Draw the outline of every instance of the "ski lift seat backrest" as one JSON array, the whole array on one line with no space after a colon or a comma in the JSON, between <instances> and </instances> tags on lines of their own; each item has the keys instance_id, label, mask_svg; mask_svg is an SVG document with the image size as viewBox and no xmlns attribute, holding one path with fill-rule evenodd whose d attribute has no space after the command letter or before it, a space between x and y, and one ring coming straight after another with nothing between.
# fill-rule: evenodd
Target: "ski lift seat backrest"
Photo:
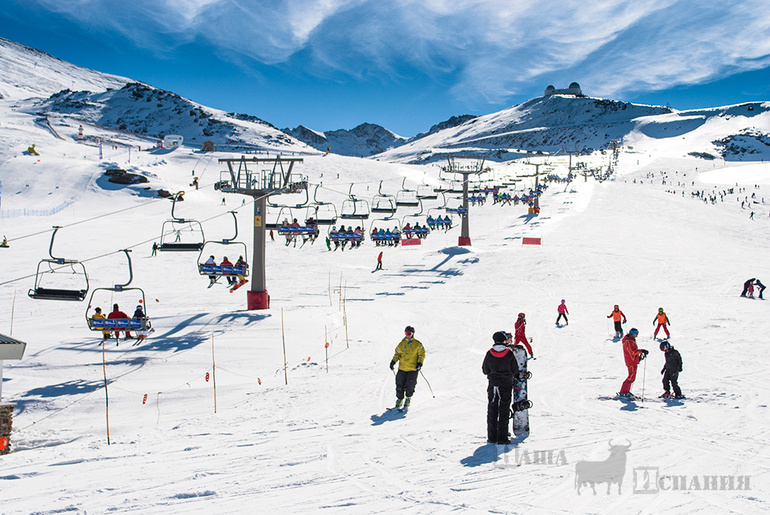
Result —
<instances>
[{"instance_id":1,"label":"ski lift seat backrest","mask_svg":"<svg viewBox=\"0 0 770 515\"><path fill-rule=\"evenodd\" d=\"M161 251L172 251L185 252L200 251L205 243L201 242L192 242L188 243L178 242L164 242L157 248Z\"/></svg>"},{"instance_id":2,"label":"ski lift seat backrest","mask_svg":"<svg viewBox=\"0 0 770 515\"><path fill-rule=\"evenodd\" d=\"M244 276L248 275L248 266L230 266L199 264L199 271L201 275L242 275Z\"/></svg>"},{"instance_id":3,"label":"ski lift seat backrest","mask_svg":"<svg viewBox=\"0 0 770 515\"><path fill-rule=\"evenodd\" d=\"M99 319L88 318L88 324L90 329L95 331L104 330L118 330L122 329L131 330L148 330L150 327L150 322L147 318L143 318Z\"/></svg>"}]
</instances>

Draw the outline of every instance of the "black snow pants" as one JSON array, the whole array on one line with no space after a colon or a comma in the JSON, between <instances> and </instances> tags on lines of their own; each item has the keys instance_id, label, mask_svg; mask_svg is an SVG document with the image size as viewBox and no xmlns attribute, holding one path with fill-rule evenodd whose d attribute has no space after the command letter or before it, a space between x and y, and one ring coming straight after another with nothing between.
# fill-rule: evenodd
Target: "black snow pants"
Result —
<instances>
[{"instance_id":1,"label":"black snow pants","mask_svg":"<svg viewBox=\"0 0 770 515\"><path fill-rule=\"evenodd\" d=\"M508 432L511 402L512 400L512 384L503 384L505 383L494 384L490 381L488 388L488 401L487 424L488 442L500 443L508 441Z\"/></svg>"},{"instance_id":2,"label":"black snow pants","mask_svg":"<svg viewBox=\"0 0 770 515\"><path fill-rule=\"evenodd\" d=\"M404 371L399 369L396 375L396 395L398 399L403 399L406 393L406 397L413 397L414 392L418 377L418 371Z\"/></svg>"},{"instance_id":3,"label":"black snow pants","mask_svg":"<svg viewBox=\"0 0 770 515\"><path fill-rule=\"evenodd\" d=\"M670 372L669 370L665 370L662 381L665 392L670 392L670 386L673 387L674 393L677 396L681 396L682 394L681 390L678 384L678 378L679 372Z\"/></svg>"}]
</instances>

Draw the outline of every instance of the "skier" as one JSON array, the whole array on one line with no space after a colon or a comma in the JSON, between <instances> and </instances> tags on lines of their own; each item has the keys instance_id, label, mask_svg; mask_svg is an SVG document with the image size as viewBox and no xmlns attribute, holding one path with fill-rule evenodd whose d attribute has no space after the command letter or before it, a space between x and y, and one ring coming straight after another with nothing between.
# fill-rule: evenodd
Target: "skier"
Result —
<instances>
[{"instance_id":1,"label":"skier","mask_svg":"<svg viewBox=\"0 0 770 515\"><path fill-rule=\"evenodd\" d=\"M660 345L660 350L665 353L665 363L661 373L663 376L662 383L663 381L664 393L659 397L664 398L670 398L671 396L669 385L673 387L674 393L673 398L678 399L684 398L678 383L678 376L682 369L682 359L680 354L677 350L673 348L667 340L663 340Z\"/></svg>"},{"instance_id":2,"label":"skier","mask_svg":"<svg viewBox=\"0 0 770 515\"><path fill-rule=\"evenodd\" d=\"M382 262L383 252L381 251L378 256L377 261L376 269L374 270L382 270Z\"/></svg>"},{"instance_id":3,"label":"skier","mask_svg":"<svg viewBox=\"0 0 770 515\"><path fill-rule=\"evenodd\" d=\"M102 312L101 307L96 307L94 315L93 314L92 319L97 320L103 320L107 318ZM111 330L102 330L102 346L106 340L110 338L111 334Z\"/></svg>"},{"instance_id":4,"label":"skier","mask_svg":"<svg viewBox=\"0 0 770 515\"><path fill-rule=\"evenodd\" d=\"M414 338L415 329L411 326L406 326L405 330L405 336L396 347L394 355L390 364L390 369L393 370L397 361L399 364L399 369L396 375L396 401L395 408L400 409L405 409L409 407L411 402L411 398L414 392L419 372L423 364L425 357L425 350L421 342Z\"/></svg>"},{"instance_id":5,"label":"skier","mask_svg":"<svg viewBox=\"0 0 770 515\"><path fill-rule=\"evenodd\" d=\"M158 246L157 242L154 242L152 246L152 250L151 257L153 257L157 255Z\"/></svg>"},{"instance_id":6,"label":"skier","mask_svg":"<svg viewBox=\"0 0 770 515\"><path fill-rule=\"evenodd\" d=\"M638 329L632 328L622 341L624 357L625 363L628 369L628 376L622 384L621 389L617 396L629 398L634 397L630 390L631 386L635 380L638 365L642 359L647 356L648 351L644 349L638 349L636 342L636 338L638 335Z\"/></svg>"},{"instance_id":7,"label":"skier","mask_svg":"<svg viewBox=\"0 0 770 515\"><path fill-rule=\"evenodd\" d=\"M233 265L226 256L224 256L222 261L220 264L221 267L223 267L223 273L224 271L224 267L232 267ZM233 275L228 274L226 277L229 286L235 285L236 279Z\"/></svg>"},{"instance_id":8,"label":"skier","mask_svg":"<svg viewBox=\"0 0 770 515\"><path fill-rule=\"evenodd\" d=\"M215 258L212 254L204 263L204 265L216 266L216 263ZM209 288L210 288L217 282L218 278L218 276L214 275L209 275L210 283L208 287Z\"/></svg>"},{"instance_id":9,"label":"skier","mask_svg":"<svg viewBox=\"0 0 770 515\"><path fill-rule=\"evenodd\" d=\"M141 305L137 305L134 313L132 319L143 321L147 319L145 314ZM147 337L147 330L142 328L137 331L137 343L134 345L137 345Z\"/></svg>"},{"instance_id":10,"label":"skier","mask_svg":"<svg viewBox=\"0 0 770 515\"><path fill-rule=\"evenodd\" d=\"M564 299L562 299L560 304L557 309L558 313L558 316L556 321L556 325L559 325L559 320L560 322L561 317L564 317L565 323L565 325L568 325L568 320L567 316L569 313Z\"/></svg>"},{"instance_id":11,"label":"skier","mask_svg":"<svg viewBox=\"0 0 770 515\"><path fill-rule=\"evenodd\" d=\"M658 313L653 321L653 325L658 324L654 332L653 338L657 337L658 331L662 328L665 333L667 338L671 336L666 326L671 324L667 316L662 307L658 309Z\"/></svg>"},{"instance_id":12,"label":"skier","mask_svg":"<svg viewBox=\"0 0 770 515\"><path fill-rule=\"evenodd\" d=\"M525 334L525 328L526 322L525 317L525 313L519 313L518 318L514 325L515 333L515 338L514 345L521 344L525 347L531 358L533 358L533 354L531 346L529 343Z\"/></svg>"},{"instance_id":13,"label":"skier","mask_svg":"<svg viewBox=\"0 0 770 515\"><path fill-rule=\"evenodd\" d=\"M755 279L754 285L759 289L758 295L758 299L760 299L764 300L763 297L763 291L767 288L763 285L759 279Z\"/></svg>"},{"instance_id":14,"label":"skier","mask_svg":"<svg viewBox=\"0 0 770 515\"><path fill-rule=\"evenodd\" d=\"M129 319L128 315L121 311L117 303L113 305L113 311L106 317L109 319ZM124 332L124 339L134 339L127 328ZM120 339L119 338L120 331L115 330L116 339Z\"/></svg>"},{"instance_id":15,"label":"skier","mask_svg":"<svg viewBox=\"0 0 770 515\"><path fill-rule=\"evenodd\" d=\"M622 324L627 322L626 318L622 311L620 311L618 305L614 305L614 308L611 314L606 317L609 318L613 318L616 338L622 338L623 333Z\"/></svg>"},{"instance_id":16,"label":"skier","mask_svg":"<svg viewBox=\"0 0 770 515\"><path fill-rule=\"evenodd\" d=\"M742 297L746 297L749 287L756 279L757 278L752 278L746 281L745 281L743 286L743 290L740 296Z\"/></svg>"},{"instance_id":17,"label":"skier","mask_svg":"<svg viewBox=\"0 0 770 515\"><path fill-rule=\"evenodd\" d=\"M518 364L511 350L507 345L511 344L511 334L500 331L493 334L494 345L485 355L481 369L488 379L487 443L510 444L510 440L508 436L508 429L514 376L518 373Z\"/></svg>"}]
</instances>

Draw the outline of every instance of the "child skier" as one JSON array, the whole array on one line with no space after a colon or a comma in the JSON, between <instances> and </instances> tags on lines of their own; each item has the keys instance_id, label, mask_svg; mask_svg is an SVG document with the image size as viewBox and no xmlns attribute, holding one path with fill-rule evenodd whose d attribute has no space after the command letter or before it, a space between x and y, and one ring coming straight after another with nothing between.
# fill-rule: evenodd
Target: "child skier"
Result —
<instances>
[{"instance_id":1,"label":"child skier","mask_svg":"<svg viewBox=\"0 0 770 515\"><path fill-rule=\"evenodd\" d=\"M514 325L515 333L514 345L519 344L523 345L526 349L530 356L533 357L533 354L531 346L529 343L525 334L525 328L526 322L525 317L525 313L519 313L518 318Z\"/></svg>"},{"instance_id":2,"label":"child skier","mask_svg":"<svg viewBox=\"0 0 770 515\"><path fill-rule=\"evenodd\" d=\"M558 313L558 316L556 322L557 327L562 316L563 318L564 316L565 324L566 325L568 325L568 320L567 316L568 314L568 310L564 299L562 299L560 304L557 309Z\"/></svg>"},{"instance_id":3,"label":"child skier","mask_svg":"<svg viewBox=\"0 0 770 515\"><path fill-rule=\"evenodd\" d=\"M653 321L653 325L658 324L654 332L653 338L656 338L659 330L662 328L665 333L667 338L669 338L670 334L666 326L671 324L667 316L662 307L658 309L658 313Z\"/></svg>"},{"instance_id":4,"label":"child skier","mask_svg":"<svg viewBox=\"0 0 770 515\"><path fill-rule=\"evenodd\" d=\"M397 398L395 408L401 409L403 404L404 409L409 407L415 388L419 372L423 364L425 357L425 350L421 342L414 338L415 329L411 326L405 327L405 336L397 346L394 355L390 364L390 369L394 370L395 363L399 361L399 369L396 375L396 394Z\"/></svg>"},{"instance_id":5,"label":"child skier","mask_svg":"<svg viewBox=\"0 0 770 515\"><path fill-rule=\"evenodd\" d=\"M483 373L488 377L487 443L510 444L508 429L514 376L519 373L518 364L511 350L507 345L511 343L511 334L499 331L493 334L494 345L486 354L482 366Z\"/></svg>"},{"instance_id":6,"label":"child skier","mask_svg":"<svg viewBox=\"0 0 770 515\"><path fill-rule=\"evenodd\" d=\"M622 341L624 358L628 371L628 376L622 384L621 389L618 395L620 397L631 398L635 396L630 392L631 385L635 381L638 363L647 356L648 351L644 349L638 349L636 342L636 338L638 335L638 329L632 328Z\"/></svg>"},{"instance_id":7,"label":"child skier","mask_svg":"<svg viewBox=\"0 0 770 515\"><path fill-rule=\"evenodd\" d=\"M680 354L677 350L673 348L667 340L663 340L660 345L660 350L665 353L665 363L661 373L663 376L662 383L663 381L664 393L659 397L664 398L671 398L669 383L673 387L674 393L673 398L678 399L684 398L678 383L678 376L682 369L682 359Z\"/></svg>"},{"instance_id":8,"label":"child skier","mask_svg":"<svg viewBox=\"0 0 770 515\"><path fill-rule=\"evenodd\" d=\"M614 308L610 315L607 316L607 318L613 318L614 324L615 333L615 337L619 339L623 337L623 333L622 324L627 322L626 318L622 311L620 311L618 305L614 305Z\"/></svg>"}]
</instances>

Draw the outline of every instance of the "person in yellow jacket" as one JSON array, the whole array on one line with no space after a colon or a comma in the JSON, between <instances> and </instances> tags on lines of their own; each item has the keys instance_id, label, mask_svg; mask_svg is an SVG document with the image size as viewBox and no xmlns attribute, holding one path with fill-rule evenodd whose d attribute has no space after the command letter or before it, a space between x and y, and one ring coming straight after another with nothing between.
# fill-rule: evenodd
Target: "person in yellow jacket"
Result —
<instances>
[{"instance_id":1,"label":"person in yellow jacket","mask_svg":"<svg viewBox=\"0 0 770 515\"><path fill-rule=\"evenodd\" d=\"M91 318L97 320L103 320L107 318L102 312L101 307L96 307L95 312ZM111 337L111 330L102 330L103 337L102 344Z\"/></svg>"},{"instance_id":2,"label":"person in yellow jacket","mask_svg":"<svg viewBox=\"0 0 770 515\"><path fill-rule=\"evenodd\" d=\"M409 407L415 388L419 372L423 364L425 357L425 350L421 342L414 338L415 329L411 326L405 327L405 336L397 346L392 360L390 363L390 369L393 370L397 361L399 364L399 369L396 375L396 394L397 398L395 408L400 409Z\"/></svg>"}]
</instances>

